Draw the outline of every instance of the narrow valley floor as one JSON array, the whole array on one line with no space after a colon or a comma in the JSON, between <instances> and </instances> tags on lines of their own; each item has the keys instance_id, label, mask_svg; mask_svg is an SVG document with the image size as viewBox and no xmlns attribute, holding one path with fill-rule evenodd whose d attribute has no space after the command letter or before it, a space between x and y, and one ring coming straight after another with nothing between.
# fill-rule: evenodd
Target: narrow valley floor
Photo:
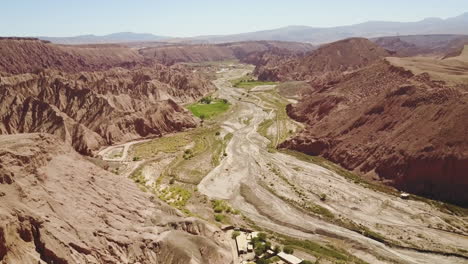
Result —
<instances>
[{"instance_id":1,"label":"narrow valley floor","mask_svg":"<svg viewBox=\"0 0 468 264\"><path fill-rule=\"evenodd\" d=\"M147 157L138 155L138 145L147 144L147 141L117 146L121 150L112 151L112 146L101 153L114 153L112 157L104 155L105 160L123 165L119 172L134 176L144 189L154 193L179 209L186 209L186 213L206 219L214 214L207 199L224 201L237 211L239 216L232 216L231 224L249 224L253 228L259 228L281 240L295 239L312 241L348 254L368 263L468 263L468 216L444 211L424 201L401 199L396 192L386 191L352 178L343 170L330 163L289 151L276 150L277 144L301 128L301 125L286 117L283 107L291 101L281 96L273 85L250 88L234 88L231 81L251 72L251 66L237 66L219 72L214 84L219 88L212 96L230 101L230 110L218 118L203 123L204 132L184 132L180 139L173 135L178 144L172 143L171 147ZM197 151L198 138L208 147ZM194 158L187 157L187 149L194 149ZM211 141L212 131L219 131L219 135ZM206 201L205 205L201 202L191 205L192 200ZM325 254L322 263L329 263ZM190 140L192 135L196 135L197 139ZM181 190L186 188L190 195ZM166 194L173 191L170 198ZM176 179L168 184L170 178ZM320 252L315 257L322 256Z\"/></svg>"}]
</instances>

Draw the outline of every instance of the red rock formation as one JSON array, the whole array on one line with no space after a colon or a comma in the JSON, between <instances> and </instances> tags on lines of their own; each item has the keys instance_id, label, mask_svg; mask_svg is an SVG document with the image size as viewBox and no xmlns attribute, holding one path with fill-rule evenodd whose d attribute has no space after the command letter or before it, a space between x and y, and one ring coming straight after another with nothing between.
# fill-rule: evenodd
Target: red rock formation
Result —
<instances>
[{"instance_id":1,"label":"red rock formation","mask_svg":"<svg viewBox=\"0 0 468 264\"><path fill-rule=\"evenodd\" d=\"M278 52L286 52L290 54L302 53L307 52L313 49L313 46L308 44L291 42L269 41L252 41L250 42L240 42L221 44L187 45L177 45L154 47L145 48L140 50L140 54L146 58L155 60L166 65L170 65L182 62L196 62L213 61L234 60L236 59L250 63L250 61L246 60L248 57L261 52L269 51L274 53Z\"/></svg>"},{"instance_id":2,"label":"red rock formation","mask_svg":"<svg viewBox=\"0 0 468 264\"><path fill-rule=\"evenodd\" d=\"M0 81L0 134L9 134L35 132L48 132L59 136L65 141L71 144L80 152L88 155L101 146L148 136L155 136L196 126L197 122L189 113L177 104L192 102L214 89L213 85L201 76L182 66L167 67L145 59L134 50L122 46L112 45L60 46L32 39L0 39ZM129 69L115 67L119 65L124 66Z\"/></svg>"},{"instance_id":3,"label":"red rock formation","mask_svg":"<svg viewBox=\"0 0 468 264\"><path fill-rule=\"evenodd\" d=\"M143 68L136 70L115 69L103 72L87 72L72 74L50 71L44 71L37 74L26 74L0 78L0 96L2 103L0 107L0 134L9 134L35 132L47 132L58 135L65 141L70 143L81 153L90 154L100 146L147 136L155 136L196 126L196 121L190 114L176 103L186 103L199 98L213 89L212 85L191 72L180 67L169 68L161 65L151 68Z\"/></svg>"},{"instance_id":4,"label":"red rock formation","mask_svg":"<svg viewBox=\"0 0 468 264\"><path fill-rule=\"evenodd\" d=\"M297 136L283 143L282 147L292 148L313 155L321 155L343 166L348 169L371 175L377 175L392 182L396 186L404 190L462 204L468 204L468 123L466 118L468 114L468 87L464 85L454 85L439 81L433 81L428 74L414 75L410 72L382 60L355 72L342 76L340 81L328 85L316 86L296 105L288 106L288 114L297 120L307 123L307 128Z\"/></svg>"},{"instance_id":5,"label":"red rock formation","mask_svg":"<svg viewBox=\"0 0 468 264\"><path fill-rule=\"evenodd\" d=\"M33 72L43 69L53 69L68 72L90 71L108 69L117 66L125 66L129 67L144 63L144 58L139 55L137 51L121 46L116 45L72 46L64 46L51 44L46 42L32 39L16 38L18 39L0 39L0 72L6 72L15 74Z\"/></svg>"},{"instance_id":6,"label":"red rock formation","mask_svg":"<svg viewBox=\"0 0 468 264\"><path fill-rule=\"evenodd\" d=\"M192 218L185 218L178 212L143 192L129 179L120 177L103 170L87 161L61 140L49 134L0 135L0 263L16 264L41 263L110 263L211 264L228 263L232 262L229 242L225 240L221 230L202 221Z\"/></svg>"},{"instance_id":7,"label":"red rock formation","mask_svg":"<svg viewBox=\"0 0 468 264\"><path fill-rule=\"evenodd\" d=\"M268 58L261 64L257 66L255 72L259 77L259 79L277 81L302 80L322 84L338 78L344 73L353 71L370 64L385 56L389 56L389 53L369 40L360 38L352 38L325 45L314 51L309 53L305 56L286 57L282 56L272 56Z\"/></svg>"},{"instance_id":8,"label":"red rock formation","mask_svg":"<svg viewBox=\"0 0 468 264\"><path fill-rule=\"evenodd\" d=\"M382 37L374 39L372 41L392 53L392 56L400 56L398 57L409 56L430 55L444 57L459 55L460 50L462 50L464 45L468 43L468 36L462 35L452 35L448 34L446 35L420 35L398 36Z\"/></svg>"}]
</instances>

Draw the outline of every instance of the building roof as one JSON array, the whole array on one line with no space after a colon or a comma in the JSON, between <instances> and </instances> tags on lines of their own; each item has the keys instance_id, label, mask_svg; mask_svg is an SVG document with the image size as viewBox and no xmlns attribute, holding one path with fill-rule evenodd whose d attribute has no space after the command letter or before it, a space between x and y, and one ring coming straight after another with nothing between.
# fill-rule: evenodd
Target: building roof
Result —
<instances>
[{"instance_id":1,"label":"building roof","mask_svg":"<svg viewBox=\"0 0 468 264\"><path fill-rule=\"evenodd\" d=\"M284 253L285 252L279 252L277 256L283 260L290 264L300 264L303 260L293 255Z\"/></svg>"},{"instance_id":2,"label":"building roof","mask_svg":"<svg viewBox=\"0 0 468 264\"><path fill-rule=\"evenodd\" d=\"M242 251L247 252L248 248L248 246L247 237L245 233L241 232L236 238L236 242L238 251L240 252Z\"/></svg>"}]
</instances>

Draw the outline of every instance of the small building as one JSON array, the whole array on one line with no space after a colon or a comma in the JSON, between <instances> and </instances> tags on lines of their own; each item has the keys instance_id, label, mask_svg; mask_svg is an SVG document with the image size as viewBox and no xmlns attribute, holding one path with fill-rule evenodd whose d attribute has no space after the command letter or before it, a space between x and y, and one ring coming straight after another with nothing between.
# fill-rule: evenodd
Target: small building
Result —
<instances>
[{"instance_id":1,"label":"small building","mask_svg":"<svg viewBox=\"0 0 468 264\"><path fill-rule=\"evenodd\" d=\"M406 193L404 193L404 192L400 194L400 198L405 199L406 200L410 198L410 194Z\"/></svg>"},{"instance_id":2,"label":"small building","mask_svg":"<svg viewBox=\"0 0 468 264\"><path fill-rule=\"evenodd\" d=\"M250 241L254 238L258 237L258 232L252 232L247 235L247 239Z\"/></svg>"},{"instance_id":3,"label":"small building","mask_svg":"<svg viewBox=\"0 0 468 264\"><path fill-rule=\"evenodd\" d=\"M243 232L241 232L236 238L236 242L237 248L239 255L242 254L246 254L248 251L248 243L246 234Z\"/></svg>"},{"instance_id":4,"label":"small building","mask_svg":"<svg viewBox=\"0 0 468 264\"><path fill-rule=\"evenodd\" d=\"M281 252L276 255L280 258L280 259L289 264L300 264L303 260L293 255L282 252Z\"/></svg>"},{"instance_id":5,"label":"small building","mask_svg":"<svg viewBox=\"0 0 468 264\"><path fill-rule=\"evenodd\" d=\"M253 250L253 246L250 242L247 247L248 252L252 252Z\"/></svg>"}]
</instances>

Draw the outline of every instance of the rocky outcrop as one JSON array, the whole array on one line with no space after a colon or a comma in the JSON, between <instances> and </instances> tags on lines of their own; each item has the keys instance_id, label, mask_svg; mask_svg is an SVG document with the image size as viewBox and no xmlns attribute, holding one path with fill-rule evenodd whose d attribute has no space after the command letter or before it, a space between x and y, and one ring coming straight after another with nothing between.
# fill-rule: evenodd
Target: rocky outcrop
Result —
<instances>
[{"instance_id":1,"label":"rocky outcrop","mask_svg":"<svg viewBox=\"0 0 468 264\"><path fill-rule=\"evenodd\" d=\"M187 62L194 63L212 61L239 60L243 62L250 63L249 57L268 51L275 54L279 53L298 54L302 54L306 52L311 51L314 47L310 44L290 42L270 41L248 41L246 42L238 42L222 44L187 45L176 45L153 47L146 48L139 51L142 56L150 60L155 60L160 63L167 65L172 65L178 63Z\"/></svg>"},{"instance_id":2,"label":"rocky outcrop","mask_svg":"<svg viewBox=\"0 0 468 264\"><path fill-rule=\"evenodd\" d=\"M389 53L377 45L366 39L360 38L351 38L322 46L316 50L303 56L271 56L267 58L261 63L257 64L255 71L256 75L262 80L279 81L287 81L296 80L312 82L318 84L324 84L328 82L333 81L344 73L348 73L354 71L370 64L384 57L389 55Z\"/></svg>"},{"instance_id":3,"label":"rocky outcrop","mask_svg":"<svg viewBox=\"0 0 468 264\"><path fill-rule=\"evenodd\" d=\"M0 72L16 74L35 72L45 69L53 69L68 72L93 71L104 70L119 66L130 68L139 65L150 65L152 62L145 62L145 60L137 51L123 46L115 45L98 45L76 46L67 46L55 45L47 42L29 38L4 38L0 40Z\"/></svg>"},{"instance_id":4,"label":"rocky outcrop","mask_svg":"<svg viewBox=\"0 0 468 264\"><path fill-rule=\"evenodd\" d=\"M10 134L34 132L47 132L57 135L63 140L71 144L81 153L90 154L101 146L148 136L159 136L169 132L177 131L196 126L196 120L177 103L186 103L197 99L212 90L213 86L202 78L179 66L169 68L161 65L156 65L151 68L141 68L137 70L129 70L118 68L101 72L86 72L73 74L47 70L36 74L25 74L6 77L0 77L0 134Z\"/></svg>"},{"instance_id":5,"label":"rocky outcrop","mask_svg":"<svg viewBox=\"0 0 468 264\"><path fill-rule=\"evenodd\" d=\"M454 35L447 34L443 35L420 35L398 36L383 37L372 39L373 42L387 50L394 56L404 57L409 56L429 55L443 57L458 56L464 45L468 43L468 36L464 35Z\"/></svg>"},{"instance_id":6,"label":"rocky outcrop","mask_svg":"<svg viewBox=\"0 0 468 264\"><path fill-rule=\"evenodd\" d=\"M231 263L230 246L218 228L197 219L185 218L143 192L129 179L119 177L101 169L77 154L73 149L58 138L48 134L0 135L0 263L16 264L59 263L63 264L82 263L157 263L165 264L191 263Z\"/></svg>"},{"instance_id":7,"label":"rocky outcrop","mask_svg":"<svg viewBox=\"0 0 468 264\"><path fill-rule=\"evenodd\" d=\"M434 80L426 73L415 75L405 69L393 66L389 62L382 60L355 72L344 75L337 82L311 88L298 104L289 106L287 110L290 116L307 124L306 130L283 143L282 147L294 149L313 155L320 155L347 168L373 177L377 176L403 190L460 204L468 204L468 178L466 173L468 169L468 123L465 119L468 115L468 87L464 85L456 85Z\"/></svg>"}]
</instances>

